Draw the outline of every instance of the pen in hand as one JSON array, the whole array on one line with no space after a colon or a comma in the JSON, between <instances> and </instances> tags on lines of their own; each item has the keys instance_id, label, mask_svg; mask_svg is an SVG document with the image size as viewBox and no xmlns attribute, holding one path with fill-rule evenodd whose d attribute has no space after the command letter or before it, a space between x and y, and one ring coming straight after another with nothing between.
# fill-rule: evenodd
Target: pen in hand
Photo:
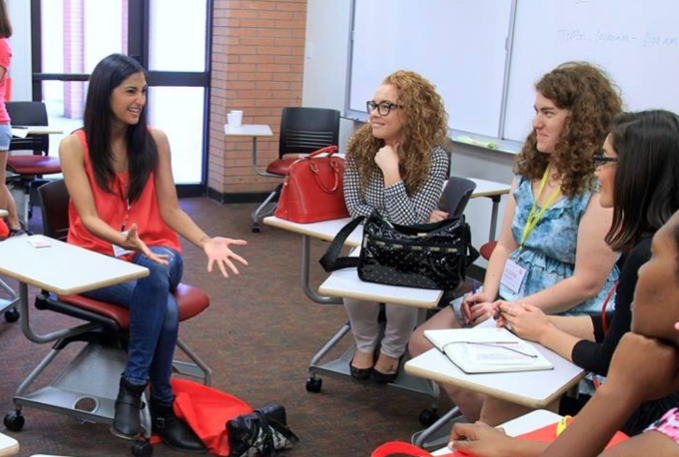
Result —
<instances>
[{"instance_id":1,"label":"pen in hand","mask_svg":"<svg viewBox=\"0 0 679 457\"><path fill-rule=\"evenodd\" d=\"M463 314L466 325L471 324L471 307L475 304L470 301L464 300L463 305ZM473 278L472 283L471 297L477 293L478 287L478 282Z\"/></svg>"}]
</instances>

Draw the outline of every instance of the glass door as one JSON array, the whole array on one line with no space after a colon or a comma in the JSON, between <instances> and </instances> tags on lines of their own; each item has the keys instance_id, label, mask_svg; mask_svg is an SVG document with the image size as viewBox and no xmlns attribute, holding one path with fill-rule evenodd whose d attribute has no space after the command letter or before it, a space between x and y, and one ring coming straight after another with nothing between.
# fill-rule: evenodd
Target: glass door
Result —
<instances>
[{"instance_id":1,"label":"glass door","mask_svg":"<svg viewBox=\"0 0 679 457\"><path fill-rule=\"evenodd\" d=\"M190 9L183 0L32 0L33 44L33 100L44 100L48 108L50 124L63 130L65 135L51 137L50 155L56 155L61 138L81 126L89 75L96 64L104 57L112 53L122 53L136 58L149 72L149 124L167 132L171 144L174 176L182 195L201 195L206 181L207 149L207 105L209 98L209 52L212 0L192 0Z\"/></svg>"}]
</instances>

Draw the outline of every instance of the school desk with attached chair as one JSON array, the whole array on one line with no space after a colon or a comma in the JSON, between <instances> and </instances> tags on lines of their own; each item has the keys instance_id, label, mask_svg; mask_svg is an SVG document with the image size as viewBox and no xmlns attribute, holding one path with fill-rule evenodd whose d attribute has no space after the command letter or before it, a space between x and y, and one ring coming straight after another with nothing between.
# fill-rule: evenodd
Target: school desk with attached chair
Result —
<instances>
[{"instance_id":1,"label":"school desk with attached chair","mask_svg":"<svg viewBox=\"0 0 679 457\"><path fill-rule=\"evenodd\" d=\"M343 304L342 298L355 298L384 303L390 303L417 307L423 310L436 308L442 296L443 291L390 286L363 282L358 278L356 268L351 268L333 272L321 286L318 293L309 287L310 237L332 242L338 232L352 219L346 218L309 224L300 224L274 217L266 217L263 223L302 235L301 285L306 295L313 301L320 304ZM306 384L307 392L318 393L322 388L322 380L317 374L343 377L350 376L349 367L355 349L353 345L338 359L323 363L320 362L340 340L350 332L350 325L347 321L332 338L314 355L309 366L309 377ZM473 199L477 184L468 180L452 178L444 188L442 201L451 208L441 208L452 214L462 214L470 194ZM438 386L434 383L421 381L411 376L405 375L401 369L396 381L387 386L438 399ZM347 238L344 243L347 247L356 247L360 244L362 236L362 227L358 226ZM427 418L431 410L425 410L419 418L426 424L430 423ZM451 195L448 189L461 189L460 195ZM485 192L491 190L488 185L481 186ZM468 182L469 186L461 185L460 181ZM424 321L424 311L422 317Z\"/></svg>"},{"instance_id":2,"label":"school desk with attached chair","mask_svg":"<svg viewBox=\"0 0 679 457\"><path fill-rule=\"evenodd\" d=\"M441 291L424 291L420 289L404 288L364 283L356 278L358 285L343 281L344 276L352 270L355 274L356 268L335 272L329 277L328 291L337 285L338 289L334 296L324 295L324 288L315 293L310 286L310 238L332 241L338 233L351 219L346 218L307 224L300 224L272 216L264 219L264 224L302 235L301 286L307 297L316 303L323 304L341 305L343 302L340 297L345 289L362 289L366 291L367 296L376 297L376 301L403 301L403 294L413 297L417 296L416 303L410 305L428 308L435 307L442 293ZM313 357L309 366L309 377L306 383L307 392L318 393L322 390L322 380L316 375L320 373L340 377L350 377L348 362L353 354L353 347L338 359L322 364L321 359L351 330L348 321L340 329ZM431 383L408 376L399 376L395 382L389 386L423 394L430 397L438 398L438 389ZM362 237L362 227L358 226L346 239L345 246L355 248L360 245ZM395 292L387 293L388 290L400 289Z\"/></svg>"},{"instance_id":3,"label":"school desk with attached chair","mask_svg":"<svg viewBox=\"0 0 679 457\"><path fill-rule=\"evenodd\" d=\"M146 268L40 235L8 239L0 244L0 274L6 275L19 281L19 304L22 316L21 322L23 333L30 341L40 344L52 344L51 350L19 386L13 398L15 409L4 416L4 425L12 431L20 431L26 422L21 407L26 406L65 414L81 420L111 424L119 377L126 364L126 351L124 345L124 333L127 328L128 312L125 308L88 299L77 295L87 291L148 276ZM81 319L87 323L38 335L31 326L28 289L29 285L43 289L36 300L36 308L54 311ZM61 373L46 386L29 391L34 383L65 347L74 342L84 342L85 346ZM180 322L200 313L209 306L209 301L203 292L181 284L175 293L179 306ZM182 373L201 377L206 384L210 384L211 370L179 339L177 344L193 363L175 361L173 368ZM133 455L151 455L152 450L147 442L139 441L132 446ZM142 418L146 438L150 437L150 415L147 408L142 408ZM57 300L48 294L56 294Z\"/></svg>"},{"instance_id":4,"label":"school desk with attached chair","mask_svg":"<svg viewBox=\"0 0 679 457\"><path fill-rule=\"evenodd\" d=\"M437 349L432 349L412 359L405 364L405 371L413 375L445 384L453 385L534 409L546 408L578 384L585 375L585 371L552 351L534 342L529 342L555 367L549 370L471 374L466 374ZM413 444L422 447L433 447L448 436L452 420L460 415L459 408L454 407L431 426L424 430L413 435ZM483 327L491 327L496 324L492 318L479 325Z\"/></svg>"}]
</instances>

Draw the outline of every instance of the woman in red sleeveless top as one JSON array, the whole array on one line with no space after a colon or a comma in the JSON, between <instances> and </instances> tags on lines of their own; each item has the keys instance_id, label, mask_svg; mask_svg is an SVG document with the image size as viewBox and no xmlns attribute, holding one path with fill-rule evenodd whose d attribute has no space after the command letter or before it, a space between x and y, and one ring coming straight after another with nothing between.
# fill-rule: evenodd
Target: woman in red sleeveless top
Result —
<instances>
[{"instance_id":1,"label":"woman in red sleeveless top","mask_svg":"<svg viewBox=\"0 0 679 457\"><path fill-rule=\"evenodd\" d=\"M60 157L64 176L71 198L69 210L70 228L67 242L105 254L117 256L150 269L149 277L95 290L84 295L130 309L130 338L127 364L121 379L111 431L116 436L132 440L140 434L141 395L149 382L154 433L159 433L167 445L186 452L205 452L205 447L187 425L177 419L173 412L173 395L170 383L173 355L178 333L178 308L172 293L180 281L183 267L177 233L206 253L210 273L215 263L225 277L239 273L234 261L247 266L246 261L230 250L232 245L245 245L246 241L207 236L179 206L172 174L169 142L164 132L146 127L146 106L147 87L144 69L134 59L115 53L102 60L95 68L90 78L84 118L84 128L65 138L60 147Z\"/></svg>"}]
</instances>

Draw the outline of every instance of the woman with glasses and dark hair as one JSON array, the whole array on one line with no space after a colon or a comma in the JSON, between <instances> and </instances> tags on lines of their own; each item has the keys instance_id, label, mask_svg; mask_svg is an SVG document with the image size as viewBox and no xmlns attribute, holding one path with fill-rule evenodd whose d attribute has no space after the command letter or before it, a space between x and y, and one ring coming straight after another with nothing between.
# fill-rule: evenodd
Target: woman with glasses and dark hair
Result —
<instances>
[{"instance_id":1,"label":"woman with glasses and dark hair","mask_svg":"<svg viewBox=\"0 0 679 457\"><path fill-rule=\"evenodd\" d=\"M679 243L679 190L679 116L664 110L622 114L617 118L600 154L594 156L600 183L600 205L613 209L613 223L606 237L608 244L626 257L620 277L614 310L607 333L603 331L601 317L548 317L538 308L524 304L500 304L500 325L511 325L515 333L524 338L536 341L586 369L608 378L550 450L541 454L550 444L515 440L485 424L456 425L450 438L456 448L480 457L503 455L521 455L526 457L542 455L598 455L615 430L619 429L630 435L638 435L669 411L679 406L676 383L670 391L658 387L663 374L677 376L676 348L670 354L658 355L659 345L647 338L661 338L676 345L677 334L673 327L678 319L679 289L678 247ZM663 454L658 447L666 437L659 433L644 434L612 449L610 455L677 455L678 449L670 440L664 445L673 453ZM648 443L630 454L617 452L633 443ZM654 426L662 433L667 420ZM572 427L580 431L567 438ZM634 300L634 316L629 308Z\"/></svg>"},{"instance_id":2,"label":"woman with glasses and dark hair","mask_svg":"<svg viewBox=\"0 0 679 457\"><path fill-rule=\"evenodd\" d=\"M429 81L413 71L397 71L386 77L366 106L370 115L369 121L352 136L347 147L347 163L344 179L344 194L347 207L352 218L370 215L375 209L389 221L402 225L425 223L437 206L448 171L449 156L439 145L447 134L447 117L442 99ZM380 342L379 303L345 298L344 302L358 350L350 366L352 377L361 380L371 379L379 383L391 382L396 378L399 361L417 321L418 312L416 308L391 304L386 305L386 330ZM374 355L379 346L380 350L375 362Z\"/></svg>"},{"instance_id":3,"label":"woman with glasses and dark hair","mask_svg":"<svg viewBox=\"0 0 679 457\"><path fill-rule=\"evenodd\" d=\"M147 267L150 276L84 293L88 297L129 308L130 324L127 364L121 376L111 432L120 438L135 439L140 433L140 415L143 393L150 383L150 409L153 433L161 436L165 444L182 452L205 452L206 448L192 430L175 416L173 408L174 397L170 381L179 323L178 305L172 293L181 281L183 266L178 234L205 252L210 273L216 264L224 277L239 273L235 263L248 264L230 248L237 245L245 245L246 241L207 236L180 207L172 174L170 145L164 132L147 126L147 92L146 73L141 65L128 56L113 53L98 63L90 77L84 116L84 127L65 138L60 145L60 156L65 182L70 195L68 242L103 254L117 257Z\"/></svg>"},{"instance_id":4,"label":"woman with glasses and dark hair","mask_svg":"<svg viewBox=\"0 0 679 457\"><path fill-rule=\"evenodd\" d=\"M482 291L452 303L419 327L411 339L409 347L411 355L416 356L433 347L424 337L423 330L453 328L478 324L491 317L493 303L498 299L527 302L551 314L581 315L598 312L618 277L618 269L614 266L617 256L603 240L611 224L611 210L600 207L592 156L600 150L614 117L621 112L621 100L607 76L600 70L587 63L563 63L536 82L535 112L531 130L515 163L515 177L506 207L501 233L488 265ZM484 399L482 395L452 386L444 386L446 391L469 421L478 420Z\"/></svg>"}]
</instances>

